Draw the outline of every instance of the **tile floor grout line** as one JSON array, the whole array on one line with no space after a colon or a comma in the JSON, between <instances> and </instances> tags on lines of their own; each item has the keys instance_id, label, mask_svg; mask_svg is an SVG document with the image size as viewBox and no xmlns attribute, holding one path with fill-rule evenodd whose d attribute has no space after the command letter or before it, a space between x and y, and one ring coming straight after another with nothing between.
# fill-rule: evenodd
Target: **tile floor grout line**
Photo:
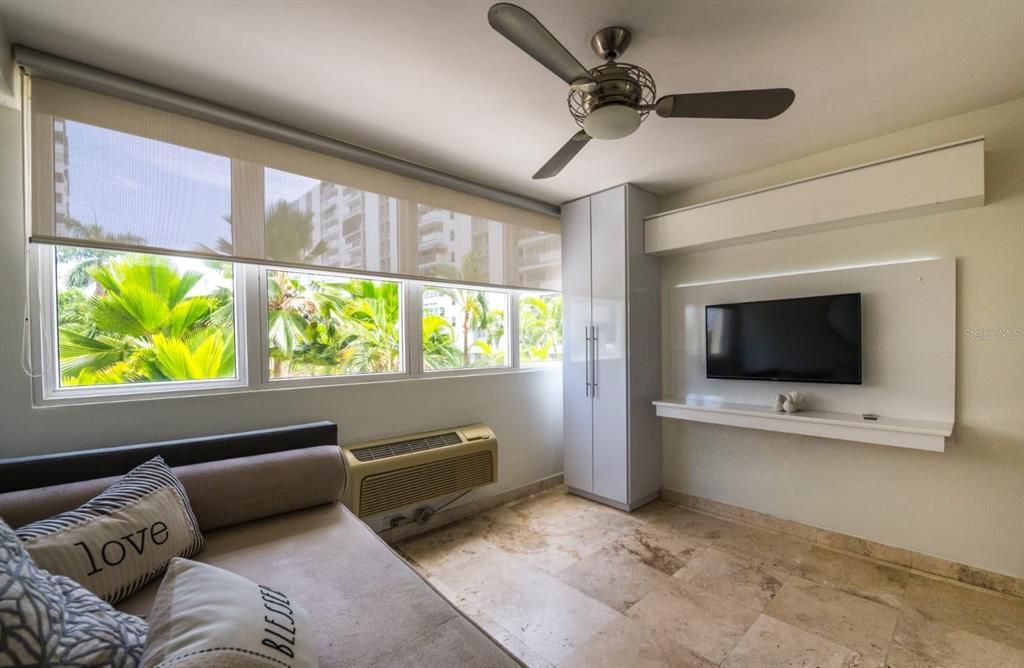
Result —
<instances>
[{"instance_id":1,"label":"tile floor grout line","mask_svg":"<svg viewBox=\"0 0 1024 668\"><path fill-rule=\"evenodd\" d=\"M1024 596L998 590L923 570L864 554L804 538L787 532L742 521L734 518L687 506L676 502L663 500L665 502L685 512L691 512L740 526L766 532L808 545L814 548L859 559L867 562L954 585L960 586L984 593L991 594L1016 600L1024 600Z\"/></svg>"},{"instance_id":2,"label":"tile floor grout line","mask_svg":"<svg viewBox=\"0 0 1024 668\"><path fill-rule=\"evenodd\" d=\"M560 581L585 610L589 604L597 604L615 613L615 618L594 617L586 613L579 617L562 610L557 596L537 599L537 592L520 587L519 597L543 601L540 608L524 608L518 603L508 612L498 614L507 620L535 619L528 635L511 633L508 626L489 614L488 599L504 606L487 591L488 576L473 586L473 593L465 588L467 580L461 587L445 587L456 600L464 600L467 608L479 609L479 615L506 632L507 648L514 653L513 645L542 663L546 662L564 668L569 665L628 665L641 647L650 647L651 638L664 638L664 642L656 640L664 649L676 643L685 650L707 658L702 652L723 657L716 665L724 665L746 639L747 644L742 653L745 661L753 655L747 653L753 648L756 656L797 657L801 651L796 638L788 644L768 646L766 639L786 636L750 636L751 629L763 618L759 625L778 623L827 642L832 646L864 656L863 652L849 647L848 642L863 644L865 648L884 645L884 652L870 654L885 665L893 655L897 630L909 620L908 606L911 578L918 577L916 587L922 592L935 592L943 596L953 596L952 601L970 600L1018 604L1020 597L971 584L801 538L784 532L754 525L664 501L649 514L629 516L637 522L621 522L618 513L592 502L570 496L563 491L550 490L532 497L535 503L525 506L523 501L513 501L506 504L514 515L495 514L508 518L512 525L501 528L499 518L489 522L467 522L460 530L457 526L440 527L433 539L427 533L402 544L401 555L428 572L445 562L445 574L457 573L462 568L456 560L467 554L469 562L493 553L499 562L479 562L480 568L492 568L506 558ZM885 615L893 625L886 642L885 626L875 624L871 636L862 641L842 633L834 634L829 626L795 626L766 612L773 602L799 575L824 592L837 592L875 604L895 608L897 613ZM638 566L651 567L651 562L644 560L648 550L673 549L683 564L670 573L657 567L652 570L686 585L677 599L649 600L650 605L636 616L636 609L648 597L666 589L668 582L659 578L652 590L642 593L651 581L635 580ZM617 585L597 581L590 593L586 579L572 581L559 577L575 565L588 559L592 565L581 571L583 577L600 578L602 571L610 578L619 578L616 561L608 566L597 556L620 541L633 537L632 548L645 543L633 535L638 531L642 532L652 544L636 553L625 546L621 555L627 571ZM758 590L760 574L782 575L779 587L760 609L749 605L749 601L768 595L770 590L762 588ZM843 620L862 608L850 598L838 598L823 612ZM732 618L732 631L724 632L722 625L729 615L710 602L719 600L730 605L732 610L746 609L755 621L752 625L739 618ZM551 662L547 654L522 638L529 638L561 656L565 653L550 642L571 642L562 646L569 651L560 662ZM900 651L925 662L937 660L933 649L914 650L900 644ZM700 585L674 576L692 565L694 574L708 573L710 577L701 576ZM805 636L807 644L804 651L826 652L816 655L824 659L832 651ZM906 631L911 638L916 638L926 631L915 622ZM610 627L624 619L633 620L607 635L601 635ZM1013 616L1020 610L1024 623L1024 607L996 608L992 610L1007 610ZM986 635L978 638L988 639L1009 650L1017 646L990 638ZM728 532L725 525L756 530L757 534L743 531ZM662 620L660 615L684 615L685 621ZM614 602L629 602L639 593L639 597L623 611ZM533 618L536 609L555 626L549 628L541 618ZM617 662L610 664L606 653L619 651ZM569 550L554 557L543 557L546 552ZM740 588L728 583L739 576L743 577ZM703 538L720 527L721 537ZM552 536L571 535L561 544ZM971 651L967 645L957 648L957 652ZM553 633L570 633L569 636L544 636ZM956 586L949 589L935 589L943 584ZM715 577L721 582L724 589L716 588ZM528 550L521 554L513 550L517 547ZM554 572L548 571L542 564L558 569ZM704 563L697 563L701 554L706 556ZM541 537L531 542L531 532ZM709 638L715 638L712 645L705 644ZM972 626L965 626L964 631L971 633ZM506 579L514 589L516 581ZM499 540L504 529L506 540ZM407 544L415 547L411 550L404 549ZM681 542L665 543L673 538ZM709 552L715 546L720 553ZM562 631L576 626L576 631ZM659 636L649 636L657 629ZM738 639L732 634L741 630ZM846 639L840 643L835 637ZM1007 624L1005 615L1001 624Z\"/></svg>"},{"instance_id":3,"label":"tile floor grout line","mask_svg":"<svg viewBox=\"0 0 1024 668\"><path fill-rule=\"evenodd\" d=\"M894 625L882 664L882 668L886 668L889 664L889 657L892 651L895 641L895 636L902 620L905 612L902 600L899 610L899 614Z\"/></svg>"}]
</instances>

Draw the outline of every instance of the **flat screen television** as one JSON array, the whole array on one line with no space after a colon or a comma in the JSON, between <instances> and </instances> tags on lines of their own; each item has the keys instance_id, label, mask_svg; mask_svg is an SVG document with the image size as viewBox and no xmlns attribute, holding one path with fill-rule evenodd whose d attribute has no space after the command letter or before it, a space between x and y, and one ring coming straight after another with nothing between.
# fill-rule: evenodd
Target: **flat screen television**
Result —
<instances>
[{"instance_id":1,"label":"flat screen television","mask_svg":"<svg viewBox=\"0 0 1024 668\"><path fill-rule=\"evenodd\" d=\"M708 378L851 384L862 384L861 351L861 295L857 293L802 298L710 305L705 307L706 339L706 366Z\"/></svg>"}]
</instances>

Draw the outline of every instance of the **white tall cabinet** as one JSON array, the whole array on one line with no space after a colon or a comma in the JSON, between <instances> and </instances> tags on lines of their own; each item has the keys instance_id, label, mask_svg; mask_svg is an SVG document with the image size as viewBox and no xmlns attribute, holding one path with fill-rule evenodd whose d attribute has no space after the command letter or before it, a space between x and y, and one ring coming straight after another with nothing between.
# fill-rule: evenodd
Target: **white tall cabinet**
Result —
<instances>
[{"instance_id":1,"label":"white tall cabinet","mask_svg":"<svg viewBox=\"0 0 1024 668\"><path fill-rule=\"evenodd\" d=\"M629 511L657 497L661 488L661 427L651 402L660 397L660 279L658 258L644 255L644 216L655 212L656 196L628 183L562 205L562 261L564 309L564 466L566 483L572 492Z\"/></svg>"}]
</instances>

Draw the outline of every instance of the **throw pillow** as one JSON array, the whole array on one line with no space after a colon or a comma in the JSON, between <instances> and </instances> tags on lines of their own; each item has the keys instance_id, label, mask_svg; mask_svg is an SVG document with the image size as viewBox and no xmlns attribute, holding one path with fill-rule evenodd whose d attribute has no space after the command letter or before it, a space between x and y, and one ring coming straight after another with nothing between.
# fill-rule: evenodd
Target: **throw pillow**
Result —
<instances>
[{"instance_id":1,"label":"throw pillow","mask_svg":"<svg viewBox=\"0 0 1024 668\"><path fill-rule=\"evenodd\" d=\"M134 469L103 492L78 508L19 528L17 532L37 565L53 573L68 576L108 602L114 603L130 595L161 573L174 556L192 556L202 549L204 542L183 487L161 458L156 457Z\"/></svg>"},{"instance_id":2,"label":"throw pillow","mask_svg":"<svg viewBox=\"0 0 1024 668\"><path fill-rule=\"evenodd\" d=\"M148 628L142 619L116 610L73 581L63 576L52 576L35 565L13 530L0 519L0 659L1 666L108 666L112 668L134 668L139 665Z\"/></svg>"},{"instance_id":3,"label":"throw pillow","mask_svg":"<svg viewBox=\"0 0 1024 668\"><path fill-rule=\"evenodd\" d=\"M176 558L171 563L162 581L149 616L150 631L142 661L144 668L203 668L207 667L228 668L315 668L319 665L308 615L285 594L225 570L207 564Z\"/></svg>"}]
</instances>

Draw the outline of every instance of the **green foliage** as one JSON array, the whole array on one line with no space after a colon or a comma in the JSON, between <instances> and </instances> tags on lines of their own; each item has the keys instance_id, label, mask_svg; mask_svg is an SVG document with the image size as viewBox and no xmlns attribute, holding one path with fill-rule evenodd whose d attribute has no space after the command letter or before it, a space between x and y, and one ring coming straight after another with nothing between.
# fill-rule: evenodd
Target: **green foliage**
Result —
<instances>
[{"instance_id":1,"label":"green foliage","mask_svg":"<svg viewBox=\"0 0 1024 668\"><path fill-rule=\"evenodd\" d=\"M167 258L124 253L95 256L57 249L64 282L57 295L58 345L62 385L77 386L229 378L235 376L234 308L232 292L226 287L208 287L218 277L231 278L231 264L210 262L207 271L186 271ZM269 357L272 378L330 375L389 373L401 371L401 308L399 283L269 270L267 276ZM457 326L437 314L425 314L422 321L423 362L427 370L507 365L504 342L506 313L492 304L494 294L484 290L431 286L424 291L448 296L460 315ZM562 300L559 294L523 296L520 302L521 357L525 363L561 359ZM84 266L84 280L69 280ZM300 237L295 248L309 245Z\"/></svg>"},{"instance_id":2,"label":"green foliage","mask_svg":"<svg viewBox=\"0 0 1024 668\"><path fill-rule=\"evenodd\" d=\"M392 282L359 279L343 280L271 270L268 274L268 328L272 378L398 372L401 367L399 284Z\"/></svg>"},{"instance_id":3,"label":"green foliage","mask_svg":"<svg viewBox=\"0 0 1024 668\"><path fill-rule=\"evenodd\" d=\"M166 258L132 254L118 254L94 258L79 258L80 262L71 266L68 275L73 277L85 261L87 281L83 287L67 287L59 292L57 302L58 330L58 351L62 385L98 385L143 382L212 379L234 377L233 305L230 290L218 289L209 294L195 294L204 274L196 271L182 271Z\"/></svg>"},{"instance_id":4,"label":"green foliage","mask_svg":"<svg viewBox=\"0 0 1024 668\"><path fill-rule=\"evenodd\" d=\"M66 276L66 286L76 288L85 288L90 282L89 270L102 263L118 256L119 252L75 246L60 246L57 250L58 263L75 263L73 270ZM98 224L85 224L74 218L68 217L61 220L60 224L63 234L69 237L91 241L111 242L128 245L143 245L146 240L135 235L124 233L111 234Z\"/></svg>"},{"instance_id":5,"label":"green foliage","mask_svg":"<svg viewBox=\"0 0 1024 668\"><path fill-rule=\"evenodd\" d=\"M454 331L450 323L440 315L425 315L422 322L423 356L424 366L428 369L436 369L457 368L461 365L463 358L455 342Z\"/></svg>"},{"instance_id":6,"label":"green foliage","mask_svg":"<svg viewBox=\"0 0 1024 668\"><path fill-rule=\"evenodd\" d=\"M562 356L562 329L563 303L561 294L523 296L520 300L520 354L522 362L539 362L560 360Z\"/></svg>"},{"instance_id":7,"label":"green foliage","mask_svg":"<svg viewBox=\"0 0 1024 668\"><path fill-rule=\"evenodd\" d=\"M461 317L461 347L457 346L456 333L452 325L438 315L424 315L423 326L424 366L429 370L497 366L506 364L506 356L501 344L505 334L505 311L490 305L487 291L464 288L431 286L425 290L425 294L433 293L446 296L453 302Z\"/></svg>"}]
</instances>

